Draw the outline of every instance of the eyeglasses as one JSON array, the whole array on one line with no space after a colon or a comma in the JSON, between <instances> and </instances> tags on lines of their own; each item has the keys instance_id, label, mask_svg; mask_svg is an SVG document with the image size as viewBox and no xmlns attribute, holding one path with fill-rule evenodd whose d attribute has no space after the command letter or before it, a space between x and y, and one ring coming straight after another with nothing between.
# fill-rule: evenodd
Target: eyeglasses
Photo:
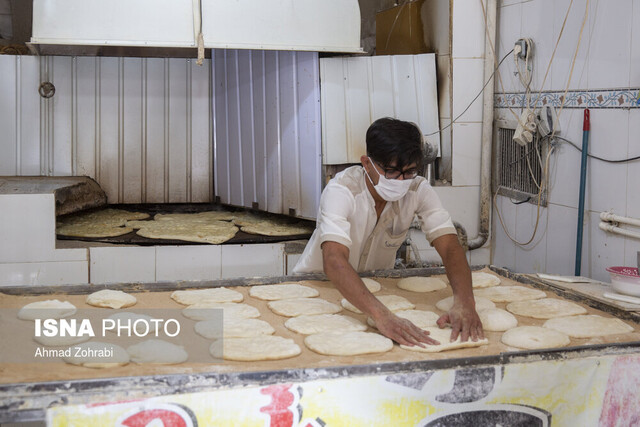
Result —
<instances>
[{"instance_id":1,"label":"eyeglasses","mask_svg":"<svg viewBox=\"0 0 640 427\"><path fill-rule=\"evenodd\" d=\"M390 179L399 179L401 175L405 180L416 178L419 172L417 168L412 168L402 171L395 168L387 168L381 165L377 162L372 162L379 166L383 170L385 178Z\"/></svg>"}]
</instances>

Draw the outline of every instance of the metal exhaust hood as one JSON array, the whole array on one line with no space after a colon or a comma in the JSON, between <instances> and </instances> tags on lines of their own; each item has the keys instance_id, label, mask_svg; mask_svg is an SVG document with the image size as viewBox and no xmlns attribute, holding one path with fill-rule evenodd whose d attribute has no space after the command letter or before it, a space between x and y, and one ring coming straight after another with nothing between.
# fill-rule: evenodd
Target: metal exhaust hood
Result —
<instances>
[{"instance_id":1,"label":"metal exhaust hood","mask_svg":"<svg viewBox=\"0 0 640 427\"><path fill-rule=\"evenodd\" d=\"M195 49L198 45L198 35L202 32L201 47L212 48L285 50L362 53L360 45L360 12L357 0L108 0L33 0L33 31L30 45L42 54L99 54L109 48L148 48Z\"/></svg>"}]
</instances>

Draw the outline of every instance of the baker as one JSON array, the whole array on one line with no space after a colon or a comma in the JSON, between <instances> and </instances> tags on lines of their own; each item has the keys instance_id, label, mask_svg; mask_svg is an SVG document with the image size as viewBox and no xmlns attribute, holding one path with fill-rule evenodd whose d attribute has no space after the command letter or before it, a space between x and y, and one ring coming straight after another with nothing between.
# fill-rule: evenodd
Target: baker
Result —
<instances>
[{"instance_id":1,"label":"baker","mask_svg":"<svg viewBox=\"0 0 640 427\"><path fill-rule=\"evenodd\" d=\"M440 327L450 324L452 328L451 341L460 336L463 341L483 338L482 324L475 309L470 270L449 214L443 207L436 193L425 178L418 175L423 157L421 132L415 124L391 118L381 118L372 123L366 134L366 155L361 156L361 165L350 167L336 175L326 186L321 196L316 228L293 272L297 274L323 271L345 298L364 313L372 318L381 333L401 344L422 346L436 343L426 332L405 319L396 316L368 291L357 272L393 268L397 251L403 241L415 216L419 219L422 231L441 257L454 294L454 304L450 311L437 319Z\"/></svg>"}]
</instances>

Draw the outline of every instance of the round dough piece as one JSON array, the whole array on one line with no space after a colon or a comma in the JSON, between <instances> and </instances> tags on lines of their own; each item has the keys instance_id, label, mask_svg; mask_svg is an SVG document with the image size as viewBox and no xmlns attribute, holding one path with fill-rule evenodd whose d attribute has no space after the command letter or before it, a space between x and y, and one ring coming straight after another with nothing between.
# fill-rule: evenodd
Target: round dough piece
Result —
<instances>
[{"instance_id":1,"label":"round dough piece","mask_svg":"<svg viewBox=\"0 0 640 427\"><path fill-rule=\"evenodd\" d=\"M259 285L250 287L249 295L258 299L270 301L294 298L302 298L315 297L319 295L319 291L313 288L294 282L288 282L290 283L285 283L269 285Z\"/></svg>"},{"instance_id":2,"label":"round dough piece","mask_svg":"<svg viewBox=\"0 0 640 427\"><path fill-rule=\"evenodd\" d=\"M70 347L71 351L71 356L62 358L67 363L92 368L111 368L128 364L130 359L129 355L125 349L115 344L95 341L90 341Z\"/></svg>"},{"instance_id":3,"label":"round dough piece","mask_svg":"<svg viewBox=\"0 0 640 427\"><path fill-rule=\"evenodd\" d=\"M70 316L76 313L76 307L71 303L67 301L62 302L56 299L54 300L47 300L30 303L20 309L17 315L18 318L24 320L47 319L59 319Z\"/></svg>"},{"instance_id":4,"label":"round dough piece","mask_svg":"<svg viewBox=\"0 0 640 427\"><path fill-rule=\"evenodd\" d=\"M505 302L524 301L540 299L546 297L546 292L537 289L533 289L522 286L497 286L493 287L485 288L474 290L474 295L483 297L489 299L494 302Z\"/></svg>"},{"instance_id":5,"label":"round dough piece","mask_svg":"<svg viewBox=\"0 0 640 427\"><path fill-rule=\"evenodd\" d=\"M310 335L306 337L304 341L306 346L313 351L323 355L346 356L350 356L375 353L381 353L389 351L393 348L393 342L388 338L376 333L372 333L356 331L345 332L331 331Z\"/></svg>"},{"instance_id":6,"label":"round dough piece","mask_svg":"<svg viewBox=\"0 0 640 427\"><path fill-rule=\"evenodd\" d=\"M159 339L151 339L129 346L126 351L128 352L131 361L140 364L144 363L163 364L177 364L185 362L188 358L188 354L184 347Z\"/></svg>"},{"instance_id":7,"label":"round dough piece","mask_svg":"<svg viewBox=\"0 0 640 427\"><path fill-rule=\"evenodd\" d=\"M375 293L381 290L381 284L377 281L373 279L369 278L361 278L363 282L366 287L371 293Z\"/></svg>"},{"instance_id":8,"label":"round dough piece","mask_svg":"<svg viewBox=\"0 0 640 427\"><path fill-rule=\"evenodd\" d=\"M474 296L476 307L477 311L489 308L496 308L495 304L490 300L479 296ZM444 298L436 303L436 308L442 311L448 312L453 306L453 296Z\"/></svg>"},{"instance_id":9,"label":"round dough piece","mask_svg":"<svg viewBox=\"0 0 640 427\"><path fill-rule=\"evenodd\" d=\"M69 346L80 343L85 342L91 339L93 337L86 335L76 337L72 336L58 336L48 337L43 335L41 336L34 336L34 341L42 345L47 346Z\"/></svg>"},{"instance_id":10,"label":"round dough piece","mask_svg":"<svg viewBox=\"0 0 640 427\"><path fill-rule=\"evenodd\" d=\"M483 288L496 286L501 283L501 279L495 275L479 271L481 272L472 272L472 288Z\"/></svg>"},{"instance_id":11,"label":"round dough piece","mask_svg":"<svg viewBox=\"0 0 640 427\"><path fill-rule=\"evenodd\" d=\"M490 308L486 309L478 310L478 314L482 323L484 331L493 331L502 332L516 327L518 324L517 318L507 311L499 308Z\"/></svg>"},{"instance_id":12,"label":"round dough piece","mask_svg":"<svg viewBox=\"0 0 640 427\"><path fill-rule=\"evenodd\" d=\"M156 333L158 324L151 322L152 317L144 314L129 312L118 312L107 317L107 319L111 319L116 321L116 328L106 330L110 332L118 334L118 325L125 327L130 325L139 335L147 334L147 324L149 327L148 333ZM122 334L129 335L125 329L122 329ZM143 322L135 322L139 320Z\"/></svg>"},{"instance_id":13,"label":"round dough piece","mask_svg":"<svg viewBox=\"0 0 640 427\"><path fill-rule=\"evenodd\" d=\"M242 303L220 303L204 302L188 306L182 310L182 314L189 319L201 321L206 320L219 319L219 315L216 309L223 309L223 317L225 320L229 318L256 318L260 316L260 313L258 309L252 306Z\"/></svg>"},{"instance_id":14,"label":"round dough piece","mask_svg":"<svg viewBox=\"0 0 640 427\"><path fill-rule=\"evenodd\" d=\"M424 328L438 325L436 324L437 320L439 319L440 315L430 311L418 310L412 309L414 310L404 310L398 311L394 313L399 317L406 319L410 321L415 325L420 328ZM376 327L375 322L371 317L367 318L367 322L371 327Z\"/></svg>"},{"instance_id":15,"label":"round dough piece","mask_svg":"<svg viewBox=\"0 0 640 427\"><path fill-rule=\"evenodd\" d=\"M509 346L524 349L539 349L561 347L566 346L570 343L570 339L566 334L546 328L537 326L521 326L509 330L504 333L501 338L502 343Z\"/></svg>"},{"instance_id":16,"label":"round dough piece","mask_svg":"<svg viewBox=\"0 0 640 427\"><path fill-rule=\"evenodd\" d=\"M171 298L178 303L185 305L192 305L197 303L210 302L214 303L233 302L243 302L243 295L239 292L222 287L218 288L187 290L175 291L171 294Z\"/></svg>"},{"instance_id":17,"label":"round dough piece","mask_svg":"<svg viewBox=\"0 0 640 427\"><path fill-rule=\"evenodd\" d=\"M127 234L133 231L133 228L107 224L76 223L77 224L67 224L56 227L56 234L61 236L76 237L96 238L115 237Z\"/></svg>"},{"instance_id":18,"label":"round dough piece","mask_svg":"<svg viewBox=\"0 0 640 427\"><path fill-rule=\"evenodd\" d=\"M409 277L401 279L396 283L398 288L414 292L430 292L442 289L446 289L447 285L442 279L434 277L414 277Z\"/></svg>"},{"instance_id":19,"label":"round dough piece","mask_svg":"<svg viewBox=\"0 0 640 427\"><path fill-rule=\"evenodd\" d=\"M383 296L377 297L389 310L395 312L395 311L415 309L415 305L405 298L400 296L394 295L385 295ZM341 301L341 305L346 309L353 312L358 314L362 314L362 312L347 300L344 297Z\"/></svg>"},{"instance_id":20,"label":"round dough piece","mask_svg":"<svg viewBox=\"0 0 640 427\"><path fill-rule=\"evenodd\" d=\"M133 306L138 301L134 296L118 290L111 290L105 289L93 293L87 296L86 301L87 304L98 307L102 307L118 309Z\"/></svg>"},{"instance_id":21,"label":"round dough piece","mask_svg":"<svg viewBox=\"0 0 640 427\"><path fill-rule=\"evenodd\" d=\"M195 332L207 339L216 340L222 338L229 338L252 337L263 335L271 335L276 331L267 321L256 319L230 318L224 320L222 323L217 320L208 320L197 322L194 327Z\"/></svg>"},{"instance_id":22,"label":"round dough piece","mask_svg":"<svg viewBox=\"0 0 640 427\"><path fill-rule=\"evenodd\" d=\"M302 334L307 335L330 331L340 331L344 332L351 331L363 331L367 329L366 325L360 321L354 318L348 316L336 314L322 314L318 315L306 315L290 318L283 324L290 330Z\"/></svg>"},{"instance_id":23,"label":"round dough piece","mask_svg":"<svg viewBox=\"0 0 640 427\"><path fill-rule=\"evenodd\" d=\"M506 309L513 314L528 317L539 319L548 319L556 317L560 317L583 314L587 313L586 309L572 302L558 299L546 298L533 301L524 301L514 302L507 305Z\"/></svg>"},{"instance_id":24,"label":"round dough piece","mask_svg":"<svg viewBox=\"0 0 640 427\"><path fill-rule=\"evenodd\" d=\"M543 325L543 327L558 331L575 338L585 338L628 333L634 331L634 328L617 318L609 318L596 315L575 315L577 316L558 317L547 320Z\"/></svg>"},{"instance_id":25,"label":"round dough piece","mask_svg":"<svg viewBox=\"0 0 640 427\"><path fill-rule=\"evenodd\" d=\"M296 356L301 353L301 349L293 340L278 336L270 335L261 335L261 336L245 338L226 338L213 342L210 347L210 352L214 358L222 358L226 360L249 361L275 360L288 358Z\"/></svg>"},{"instance_id":26,"label":"round dough piece","mask_svg":"<svg viewBox=\"0 0 640 427\"><path fill-rule=\"evenodd\" d=\"M456 341L451 342L450 340L452 329L450 328L445 328L441 329L436 326L434 327L427 327L423 329L429 332L429 336L439 342L439 344L425 344L425 347L400 345L400 347L407 350L419 352L432 353L458 349L472 347L476 347L488 344L488 339L485 338L477 341L473 341L469 339L466 341L461 341L461 335L459 335Z\"/></svg>"},{"instance_id":27,"label":"round dough piece","mask_svg":"<svg viewBox=\"0 0 640 427\"><path fill-rule=\"evenodd\" d=\"M296 317L302 315L333 314L340 312L342 309L337 305L323 299L317 298L297 298L293 299L289 299L269 302L268 307L276 314L288 317Z\"/></svg>"}]
</instances>

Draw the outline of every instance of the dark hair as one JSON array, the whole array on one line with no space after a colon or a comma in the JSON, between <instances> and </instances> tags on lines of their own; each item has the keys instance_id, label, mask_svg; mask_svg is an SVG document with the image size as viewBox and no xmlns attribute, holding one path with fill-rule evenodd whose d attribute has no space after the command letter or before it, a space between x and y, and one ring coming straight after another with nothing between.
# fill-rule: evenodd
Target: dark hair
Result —
<instances>
[{"instance_id":1,"label":"dark hair","mask_svg":"<svg viewBox=\"0 0 640 427\"><path fill-rule=\"evenodd\" d=\"M366 133L366 150L369 157L385 167L391 167L391 163L395 162L394 168L400 170L414 163L420 169L423 161L422 140L422 136L418 127L413 123L392 118L386 117L377 120L371 124Z\"/></svg>"}]
</instances>

